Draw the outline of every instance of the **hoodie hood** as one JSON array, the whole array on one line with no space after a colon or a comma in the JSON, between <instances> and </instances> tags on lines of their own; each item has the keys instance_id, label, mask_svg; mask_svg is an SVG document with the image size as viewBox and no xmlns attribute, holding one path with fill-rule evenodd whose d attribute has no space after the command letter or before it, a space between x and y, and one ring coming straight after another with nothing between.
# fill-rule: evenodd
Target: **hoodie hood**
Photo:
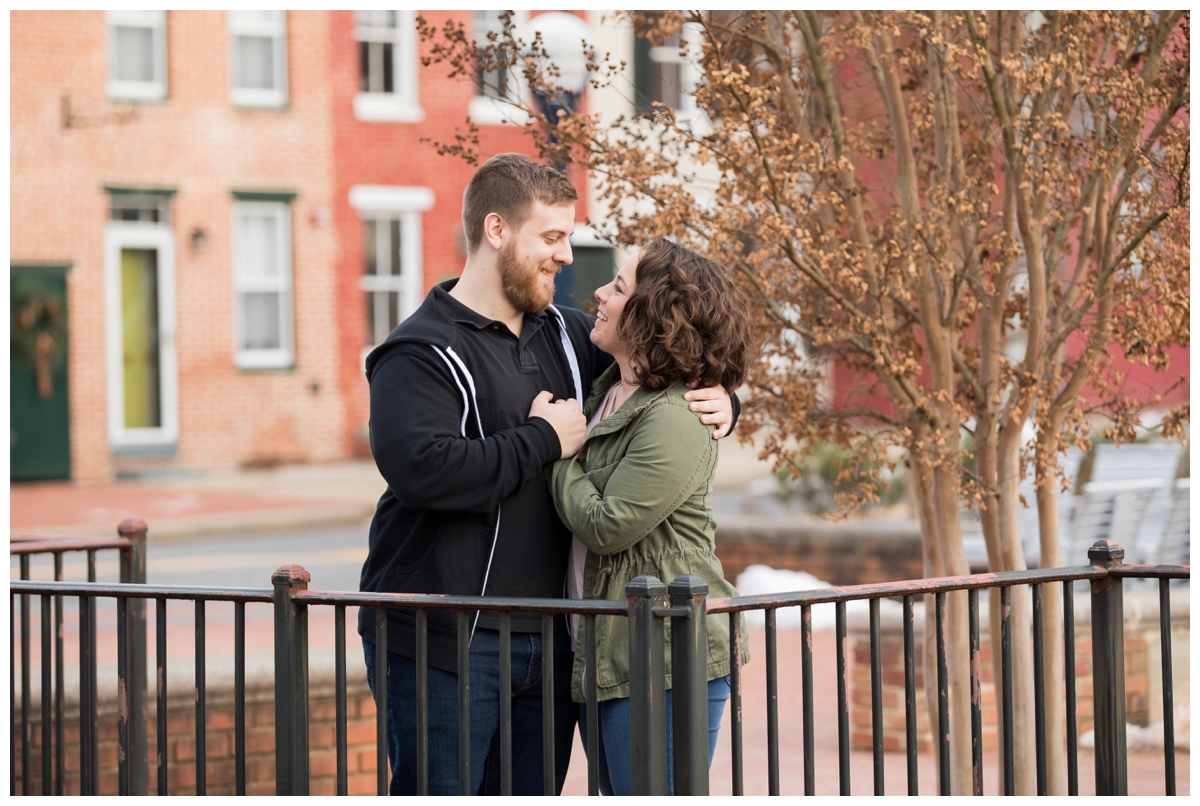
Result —
<instances>
[{"instance_id":1,"label":"hoodie hood","mask_svg":"<svg viewBox=\"0 0 1200 806\"><path fill-rule=\"evenodd\" d=\"M368 355L365 362L365 371L367 379L371 379L374 369L380 360L398 345L408 343L420 343L445 348L451 345L455 332L454 323L433 297L438 289L448 293L457 282L457 277L439 284L430 290L423 302L415 312L399 324L384 341L373 349Z\"/></svg>"}]
</instances>

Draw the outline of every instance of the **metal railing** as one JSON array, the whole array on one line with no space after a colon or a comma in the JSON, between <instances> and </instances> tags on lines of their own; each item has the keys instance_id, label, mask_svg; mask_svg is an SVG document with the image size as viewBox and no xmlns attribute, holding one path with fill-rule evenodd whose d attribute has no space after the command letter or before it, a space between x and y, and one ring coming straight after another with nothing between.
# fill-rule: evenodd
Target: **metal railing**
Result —
<instances>
[{"instance_id":1,"label":"metal railing","mask_svg":"<svg viewBox=\"0 0 1200 806\"><path fill-rule=\"evenodd\" d=\"M51 658L50 596L41 596L41 795L64 795L65 746L64 723L63 603L61 593L53 596L53 662ZM18 556L20 580L30 579L30 558L36 555L52 555L54 579L62 583L64 553L87 552L87 583L96 583L96 552L116 549L120 556L120 582L140 585L146 582L146 523L130 517L117 525L118 538L67 537L20 534L10 534L10 556ZM81 770L91 770L91 775L81 775L81 794L98 794L98 765L83 763L98 756L96 655L94 638L96 633L95 611L91 598L80 595L80 666L79 689ZM127 665L121 667L128 684L128 702L122 719L144 725L146 679L145 675L146 637L144 605L139 602L124 615L120 640L128 644ZM31 795L30 650L30 593L21 593L21 702L22 794ZM145 737L131 745L141 791L145 792L146 768ZM16 719L10 719L10 794L16 794ZM10 678L13 682L9 714L16 715L14 623L10 623ZM15 599L9 603L15 621ZM55 716L51 719L51 689ZM50 747L54 749L53 774Z\"/></svg>"},{"instance_id":2,"label":"metal railing","mask_svg":"<svg viewBox=\"0 0 1200 806\"><path fill-rule=\"evenodd\" d=\"M1126 723L1122 579L1131 578L1159 579L1166 794L1175 794L1175 782L1169 579L1190 579L1190 566L1122 565L1123 549L1111 540L1100 540L1087 551L1091 566L1006 572L814 590L797 593L735 597L707 602L707 614L765 610L766 624L769 795L779 795L779 773L775 610L801 606L804 761L804 794L815 794L811 636L811 606L834 602L836 609L837 692L840 795L851 795L849 709L846 646L846 602L867 599L870 604L870 633L874 794L883 794L884 775L879 601L887 597L903 597L907 774L908 795L917 795L917 701L914 658L913 609L915 595L935 595L938 706L937 735L939 794L950 795L950 714L946 632L946 593L968 591L973 795L983 795L979 614L978 590L999 587L1001 599L1001 658L1003 769L1004 792L1015 791L1011 601L1013 587L1025 585L1032 587L1037 794L1047 794L1048 784L1045 690L1043 586L1055 583L1063 585L1068 795L1078 795L1077 721L1073 584L1078 581L1091 582L1096 794L1127 795ZM733 793L743 793L740 688L740 671L735 664L732 700Z\"/></svg>"},{"instance_id":3,"label":"metal railing","mask_svg":"<svg viewBox=\"0 0 1200 806\"><path fill-rule=\"evenodd\" d=\"M1126 794L1125 713L1122 579L1138 577L1159 579L1167 794L1175 793L1169 580L1190 578L1189 566L1121 565L1122 548L1104 540L1089 549L1090 566L988 574L707 600L707 586L698 577L682 576L667 586L652 577L638 577L626 588L627 602L487 598L307 590L311 576L300 566L284 566L273 574L271 590L13 581L12 595L43 597L43 717L46 712L49 597L79 596L81 617L81 677L85 645L94 647L94 630L85 638L96 597L117 599L119 691L131 691L132 604L156 599L158 793L167 794L166 665L166 600L192 600L196 608L196 792L205 795L204 603L230 600L235 606L235 748L237 794L245 793L245 602L273 602L275 645L275 762L277 795L309 793L308 608L323 605L334 608L337 794L347 793L347 739L345 609L350 606L405 609L416 614L417 788L427 794L428 716L426 706L428 611L457 611L459 713L469 705L470 614L483 610L499 612L501 656L509 651L512 613L541 613L544 657L553 658L553 616L578 613L585 626L588 791L598 795L596 643L595 618L611 616L630 620L631 750L634 794L666 794L669 774L676 794L707 794L709 787L706 616L727 614L730 619L732 669L731 732L734 795L743 793L741 613L765 610L769 792L779 795L779 734L776 611L788 607L801 607L804 763L804 793L815 794L811 606L831 602L836 608L838 691L839 779L841 794L850 794L849 704L846 646L846 603L859 600L870 602L874 793L883 793L883 763L879 603L885 597L903 598L904 618L908 791L917 795L916 704L913 621L914 596L934 596L937 640L939 793L950 792L948 731L950 711L946 648L946 593L968 591L971 670L972 779L974 794L982 794L978 590L998 587L1002 603L1001 636L1005 789L1013 792L1012 624L1009 614L1013 586L1032 587L1038 793L1047 792L1043 593L1046 584L1061 584L1068 595L1075 581L1091 582L1096 793ZM1073 596L1064 596L1068 787L1071 794L1078 794ZM542 672L545 791L554 792L553 664L547 660ZM136 793L136 777L129 761L146 726L129 718L118 732L119 794ZM387 685L376 686L376 769L378 794L388 793ZM665 688L667 619L672 638L674 767L667 770ZM511 715L506 697L500 697L501 792L511 794ZM460 792L471 795L470 719L458 719ZM95 783L98 757L81 746L81 776ZM28 704L28 625L22 620L23 704ZM376 617L373 641L387 648L387 617ZM386 680L387 652L379 651L375 679ZM511 690L508 663L500 665L500 691ZM81 721L95 723L94 694L88 712L81 701ZM27 792L31 769L25 740L22 767ZM47 767L49 735L43 719L43 772Z\"/></svg>"}]
</instances>

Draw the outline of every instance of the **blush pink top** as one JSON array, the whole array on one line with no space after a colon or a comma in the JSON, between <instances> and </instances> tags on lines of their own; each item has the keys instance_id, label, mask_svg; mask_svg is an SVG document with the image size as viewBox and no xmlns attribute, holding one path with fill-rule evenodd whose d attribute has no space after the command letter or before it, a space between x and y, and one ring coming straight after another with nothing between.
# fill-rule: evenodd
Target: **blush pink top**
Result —
<instances>
[{"instance_id":1,"label":"blush pink top","mask_svg":"<svg viewBox=\"0 0 1200 806\"><path fill-rule=\"evenodd\" d=\"M583 579L588 548L573 534L568 562L567 585L568 598L583 599ZM619 378L609 389L600 405L587 425L587 433L589 436L595 426L619 409L616 400L624 384ZM570 622L571 648L575 649L578 621L578 615L571 615Z\"/></svg>"}]
</instances>

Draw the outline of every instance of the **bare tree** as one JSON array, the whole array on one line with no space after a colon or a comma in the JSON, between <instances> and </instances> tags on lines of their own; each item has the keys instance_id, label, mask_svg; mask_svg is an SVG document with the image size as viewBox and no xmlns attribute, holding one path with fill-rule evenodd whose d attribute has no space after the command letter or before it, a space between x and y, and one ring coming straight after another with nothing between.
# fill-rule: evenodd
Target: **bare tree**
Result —
<instances>
[{"instance_id":1,"label":"bare tree","mask_svg":"<svg viewBox=\"0 0 1200 806\"><path fill-rule=\"evenodd\" d=\"M1019 481L1029 471L1036 475L1042 568L1084 561L1059 555L1057 490L1066 483L1058 458L1106 416L1109 437L1128 440L1147 402L1127 395L1109 352L1168 371L1168 348L1189 343L1189 15L1185 12L796 12L639 12L624 18L657 46L676 41L683 57L696 57L701 77L694 91L701 116L684 119L665 106L605 121L584 111L548 120L525 100L530 135L553 164L575 163L590 172L607 215L593 224L624 245L669 235L729 264L757 302L765 345L741 431L763 428L765 451L798 472L794 451L823 442L852 448L862 463L844 474L863 483L838 502L847 509L874 496L891 447L907 456L927 576L967 574L959 517L962 505L979 509L991 571L1026 569L1018 527ZM442 62L455 74L519 71L534 92L562 91L539 37L521 43L511 23L495 41L475 43L452 21L440 26L420 21L428 63ZM1031 613L1027 597L1013 596L1016 795L1035 793ZM1063 794L1061 595L1055 586L1045 592L1049 680L1050 794ZM952 594L947 619L951 702L970 702L966 595ZM953 707L951 777L954 793L971 792L969 708ZM593 88L633 96L626 66L589 50ZM479 140L471 126L439 150L477 160ZM865 383L863 394L829 393L828 375L837 369ZM1180 437L1191 410L1183 405L1162 418L1162 435ZM932 652L926 652L926 699L937 725ZM990 607L992 636L999 636L999 596ZM1022 428L1032 421L1037 436L1023 445ZM933 646L932 619L927 619L925 646Z\"/></svg>"}]
</instances>

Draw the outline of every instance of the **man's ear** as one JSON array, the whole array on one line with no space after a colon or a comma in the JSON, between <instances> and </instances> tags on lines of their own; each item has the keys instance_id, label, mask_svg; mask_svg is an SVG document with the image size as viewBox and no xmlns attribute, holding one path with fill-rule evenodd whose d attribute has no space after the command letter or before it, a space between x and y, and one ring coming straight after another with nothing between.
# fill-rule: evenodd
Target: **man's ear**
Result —
<instances>
[{"instance_id":1,"label":"man's ear","mask_svg":"<svg viewBox=\"0 0 1200 806\"><path fill-rule=\"evenodd\" d=\"M493 249L499 250L503 247L504 235L508 227L506 222L497 213L489 213L485 218L483 225L483 229L484 239L491 245Z\"/></svg>"}]
</instances>

